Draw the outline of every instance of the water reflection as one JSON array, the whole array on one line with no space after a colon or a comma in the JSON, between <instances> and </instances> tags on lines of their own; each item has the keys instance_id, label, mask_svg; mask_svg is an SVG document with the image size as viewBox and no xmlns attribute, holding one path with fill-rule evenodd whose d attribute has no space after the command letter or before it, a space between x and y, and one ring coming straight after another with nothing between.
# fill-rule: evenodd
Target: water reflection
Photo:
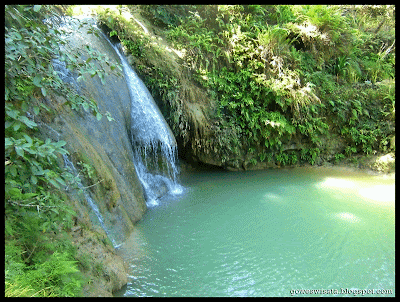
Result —
<instances>
[{"instance_id":1,"label":"water reflection","mask_svg":"<svg viewBox=\"0 0 400 302\"><path fill-rule=\"evenodd\" d=\"M268 201L273 200L278 200L280 199L279 195L276 194L271 192L269 192L264 195L264 199Z\"/></svg>"},{"instance_id":2,"label":"water reflection","mask_svg":"<svg viewBox=\"0 0 400 302\"><path fill-rule=\"evenodd\" d=\"M394 184L392 185L377 185L370 187L366 188L362 188L358 190L359 195L366 198L382 203L394 203L395 197L395 188Z\"/></svg>"},{"instance_id":3,"label":"water reflection","mask_svg":"<svg viewBox=\"0 0 400 302\"><path fill-rule=\"evenodd\" d=\"M360 222L360 218L355 215L351 213L346 212L343 212L335 214L335 217L340 219L351 223L355 223Z\"/></svg>"},{"instance_id":4,"label":"water reflection","mask_svg":"<svg viewBox=\"0 0 400 302\"><path fill-rule=\"evenodd\" d=\"M394 183L390 184L380 184L378 185L370 181L366 182L365 180L361 179L350 180L341 178L326 177L323 181L316 183L316 188L321 188L327 190L334 190L336 195L344 198L348 198L352 195L357 195L363 197L365 201L373 202L377 202L381 205L394 205L395 197L395 187Z\"/></svg>"},{"instance_id":5,"label":"water reflection","mask_svg":"<svg viewBox=\"0 0 400 302\"><path fill-rule=\"evenodd\" d=\"M292 288L394 288L394 210L374 200L394 200L394 181L352 173L337 173L331 170L304 170L270 171L241 174L227 174L207 173L190 175L184 186L191 189L179 198L149 210L145 217L138 225L144 236L136 236L131 245L140 251L137 257L127 248L135 275L124 296L289 296ZM142 240L146 246L142 249L137 242ZM385 205L394 203L384 201Z\"/></svg>"},{"instance_id":6,"label":"water reflection","mask_svg":"<svg viewBox=\"0 0 400 302\"><path fill-rule=\"evenodd\" d=\"M326 179L317 185L323 188L352 188L355 186L354 182L349 180L336 178L331 178L329 177Z\"/></svg>"}]
</instances>

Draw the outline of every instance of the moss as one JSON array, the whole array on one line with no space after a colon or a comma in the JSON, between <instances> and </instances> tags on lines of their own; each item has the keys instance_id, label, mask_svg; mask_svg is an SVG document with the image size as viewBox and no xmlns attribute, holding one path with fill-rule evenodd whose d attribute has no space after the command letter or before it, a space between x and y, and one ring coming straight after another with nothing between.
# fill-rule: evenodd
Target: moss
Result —
<instances>
[{"instance_id":1,"label":"moss","mask_svg":"<svg viewBox=\"0 0 400 302\"><path fill-rule=\"evenodd\" d=\"M80 130L78 125L74 123L68 123L69 133L73 133L73 139L69 140L69 149L74 150L71 154L71 159L73 162L75 167L78 168L84 164L89 165L92 170L89 177L88 173L82 173L81 176L84 176L84 185L90 188L90 190L98 197L95 199L104 201L109 210L113 209L116 205L120 197L119 191L114 180L113 172L111 170L112 168L105 163L103 159L97 151L97 150L101 150L101 146L95 144L96 142L88 140L83 132Z\"/></svg>"}]
</instances>

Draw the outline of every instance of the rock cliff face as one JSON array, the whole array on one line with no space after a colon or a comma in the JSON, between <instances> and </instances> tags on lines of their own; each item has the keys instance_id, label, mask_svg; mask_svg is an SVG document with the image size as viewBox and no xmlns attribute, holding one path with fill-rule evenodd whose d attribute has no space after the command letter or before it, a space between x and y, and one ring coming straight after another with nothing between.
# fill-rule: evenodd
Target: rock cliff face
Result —
<instances>
[{"instance_id":1,"label":"rock cliff face","mask_svg":"<svg viewBox=\"0 0 400 302\"><path fill-rule=\"evenodd\" d=\"M64 101L60 96L51 101L57 113L55 119L46 123L60 134L61 138L67 142L66 146L69 151L72 161L76 163L80 161L90 165L94 170L94 177L92 181L97 180L98 184L90 187L91 195L96 202L108 228L120 242L132 231L133 223L138 221L146 210L146 206L140 182L136 174L132 159L133 155L130 138L131 118L130 111L131 107L129 91L122 72L118 75L111 72L107 65L103 61L102 66L109 74L105 76L103 85L98 77L85 76L78 84L79 93L89 99L93 99L102 113L109 112L114 121L110 121L104 116L100 121L91 113L78 113L65 106L58 106ZM68 38L68 44L72 53L80 53L84 60L88 57L84 46L89 43L91 48L106 56L106 60L110 65L119 64L119 60L112 47L101 35L86 34L88 28L83 27Z\"/></svg>"},{"instance_id":2,"label":"rock cliff face","mask_svg":"<svg viewBox=\"0 0 400 302\"><path fill-rule=\"evenodd\" d=\"M91 48L108 57L102 64L104 69L111 74L104 77L105 83L101 83L100 78L88 76L77 83L65 68L63 76L78 85L79 94L95 101L103 117L100 121L91 113L82 111L78 112L65 105L66 100L61 96L52 95L46 100L47 104L55 110L55 114L45 116L42 121L38 121L44 137L49 137L56 141L63 140L67 142L66 148L69 152L69 158L77 169L84 164L91 166L90 177L84 173L82 169L79 173L88 194L96 204L102 216L110 238L116 244L123 243L132 231L136 222L141 219L147 208L141 185L132 160L133 156L130 137L131 121L130 111L131 107L129 91L122 71L119 76L111 71L105 61L113 65L120 63L117 55L107 41L100 35L86 34L88 27L84 27L72 34L68 39L67 44L69 53L81 53L82 59L86 60L85 45L90 44ZM127 271L122 260L113 250L110 242L103 244L101 240L89 239L97 234L106 238L104 231L99 227L97 218L81 191L72 190L67 192L77 214L76 224L72 232L74 245L90 258L93 265L100 262L105 273L100 276L93 277L93 285L104 282L104 287L98 294L102 296L110 295L114 291L122 287L127 281ZM90 296L94 294L89 286L85 294ZM108 111L113 120L109 121L104 114ZM60 166L64 160L60 157ZM88 274L93 271L89 269Z\"/></svg>"}]
</instances>

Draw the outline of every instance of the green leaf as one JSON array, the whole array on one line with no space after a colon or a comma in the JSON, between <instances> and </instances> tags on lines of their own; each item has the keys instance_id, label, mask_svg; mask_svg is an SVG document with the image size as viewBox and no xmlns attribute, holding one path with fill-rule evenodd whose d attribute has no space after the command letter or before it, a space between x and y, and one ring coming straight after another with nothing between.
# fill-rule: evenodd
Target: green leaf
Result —
<instances>
[{"instance_id":1,"label":"green leaf","mask_svg":"<svg viewBox=\"0 0 400 302\"><path fill-rule=\"evenodd\" d=\"M61 140L55 144L59 147L65 146L66 145L66 141L62 140Z\"/></svg>"},{"instance_id":2,"label":"green leaf","mask_svg":"<svg viewBox=\"0 0 400 302\"><path fill-rule=\"evenodd\" d=\"M33 128L37 126L37 124L33 121L29 119L25 116L20 116L18 119L23 123L30 128Z\"/></svg>"},{"instance_id":3,"label":"green leaf","mask_svg":"<svg viewBox=\"0 0 400 302\"><path fill-rule=\"evenodd\" d=\"M20 198L22 194L21 193L20 189L16 188L13 188L9 189L7 193L11 196L16 198Z\"/></svg>"},{"instance_id":4,"label":"green leaf","mask_svg":"<svg viewBox=\"0 0 400 302\"><path fill-rule=\"evenodd\" d=\"M48 179L49 182L54 186L59 189L60 189L60 187L58 183L54 180L52 179Z\"/></svg>"},{"instance_id":5,"label":"green leaf","mask_svg":"<svg viewBox=\"0 0 400 302\"><path fill-rule=\"evenodd\" d=\"M33 84L38 87L42 87L41 83L40 83L42 79L42 76L38 75L36 75L33 80Z\"/></svg>"},{"instance_id":6,"label":"green leaf","mask_svg":"<svg viewBox=\"0 0 400 302\"><path fill-rule=\"evenodd\" d=\"M89 104L87 102L83 102L82 105L85 111L87 112L89 109Z\"/></svg>"},{"instance_id":7,"label":"green leaf","mask_svg":"<svg viewBox=\"0 0 400 302\"><path fill-rule=\"evenodd\" d=\"M40 110L38 106L34 106L33 110L35 115L38 115L40 112Z\"/></svg>"},{"instance_id":8,"label":"green leaf","mask_svg":"<svg viewBox=\"0 0 400 302\"><path fill-rule=\"evenodd\" d=\"M14 131L18 131L22 124L18 121L15 121L14 126L13 124L13 129Z\"/></svg>"},{"instance_id":9,"label":"green leaf","mask_svg":"<svg viewBox=\"0 0 400 302\"><path fill-rule=\"evenodd\" d=\"M41 89L41 91L44 97L45 95L46 97L47 92L46 94L46 90L43 86Z\"/></svg>"},{"instance_id":10,"label":"green leaf","mask_svg":"<svg viewBox=\"0 0 400 302\"><path fill-rule=\"evenodd\" d=\"M34 5L33 9L35 12L39 12L40 8L41 10L41 5Z\"/></svg>"},{"instance_id":11,"label":"green leaf","mask_svg":"<svg viewBox=\"0 0 400 302\"><path fill-rule=\"evenodd\" d=\"M5 138L5 147L12 146L13 145L13 141L9 138Z\"/></svg>"},{"instance_id":12,"label":"green leaf","mask_svg":"<svg viewBox=\"0 0 400 302\"><path fill-rule=\"evenodd\" d=\"M59 214L59 212L57 208L51 208L51 211L57 214Z\"/></svg>"},{"instance_id":13,"label":"green leaf","mask_svg":"<svg viewBox=\"0 0 400 302\"><path fill-rule=\"evenodd\" d=\"M106 116L109 122L110 121L111 123L111 121L115 121L115 119L111 116L110 112L107 111L106 114Z\"/></svg>"},{"instance_id":14,"label":"green leaf","mask_svg":"<svg viewBox=\"0 0 400 302\"><path fill-rule=\"evenodd\" d=\"M22 40L22 36L17 32L14 32L15 36L16 36L16 40Z\"/></svg>"},{"instance_id":15,"label":"green leaf","mask_svg":"<svg viewBox=\"0 0 400 302\"><path fill-rule=\"evenodd\" d=\"M66 185L65 181L61 178L60 177L56 177L55 180L57 180L57 182L64 186L66 186Z\"/></svg>"},{"instance_id":16,"label":"green leaf","mask_svg":"<svg viewBox=\"0 0 400 302\"><path fill-rule=\"evenodd\" d=\"M97 120L100 121L102 117L102 114L98 112L97 111L96 116Z\"/></svg>"},{"instance_id":17,"label":"green leaf","mask_svg":"<svg viewBox=\"0 0 400 302\"><path fill-rule=\"evenodd\" d=\"M44 109L48 112L50 112L51 111L49 107L41 103L40 106L41 107Z\"/></svg>"},{"instance_id":18,"label":"green leaf","mask_svg":"<svg viewBox=\"0 0 400 302\"><path fill-rule=\"evenodd\" d=\"M8 110L7 109L6 114L12 118L17 119L20 114L21 113L17 110Z\"/></svg>"},{"instance_id":19,"label":"green leaf","mask_svg":"<svg viewBox=\"0 0 400 302\"><path fill-rule=\"evenodd\" d=\"M22 157L24 156L24 152L22 148L17 146L15 146L15 150L17 154L18 155Z\"/></svg>"},{"instance_id":20,"label":"green leaf","mask_svg":"<svg viewBox=\"0 0 400 302\"><path fill-rule=\"evenodd\" d=\"M13 122L11 121L5 121L5 129L6 129L13 125Z\"/></svg>"},{"instance_id":21,"label":"green leaf","mask_svg":"<svg viewBox=\"0 0 400 302\"><path fill-rule=\"evenodd\" d=\"M33 174L36 175L40 176L45 174L41 167L39 168L41 169L36 169L34 170L32 169Z\"/></svg>"},{"instance_id":22,"label":"green leaf","mask_svg":"<svg viewBox=\"0 0 400 302\"><path fill-rule=\"evenodd\" d=\"M31 175L31 182L36 185L37 184L37 180L38 180L36 176L35 175Z\"/></svg>"}]
</instances>

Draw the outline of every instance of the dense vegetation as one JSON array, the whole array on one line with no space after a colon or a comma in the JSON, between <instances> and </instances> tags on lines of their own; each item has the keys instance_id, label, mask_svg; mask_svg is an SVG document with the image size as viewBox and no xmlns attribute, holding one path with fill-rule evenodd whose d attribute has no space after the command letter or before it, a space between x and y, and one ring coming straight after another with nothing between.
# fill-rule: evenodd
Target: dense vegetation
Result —
<instances>
[{"instance_id":1,"label":"dense vegetation","mask_svg":"<svg viewBox=\"0 0 400 302\"><path fill-rule=\"evenodd\" d=\"M314 5L219 5L148 6L121 6L119 13L108 10L99 12L100 21L110 29L110 36L117 36L137 60L136 67L154 96L162 99L172 107L174 112L179 112L179 91L184 84L168 62L157 63L150 57L160 52L152 41L135 22L125 20L121 14L124 9L139 13L152 23L158 35L165 37L171 45L182 53L185 69L182 73L189 73L191 79L206 88L218 105L215 114L221 128L220 148L235 150L239 147L248 150L254 164L258 161L274 161L281 165L294 164L301 162L315 163L322 160L338 161L356 154L361 155L384 153L395 147L388 142L394 137L395 89L395 31L394 6ZM179 116L172 116L173 124L179 124ZM335 154L327 154L334 149ZM183 129L182 125L175 128Z\"/></svg>"},{"instance_id":2,"label":"dense vegetation","mask_svg":"<svg viewBox=\"0 0 400 302\"><path fill-rule=\"evenodd\" d=\"M164 54L153 40L144 34L140 26L123 18L121 13L103 10L98 15L101 23L108 26L110 37L118 37L136 59L136 67L154 96L161 99L172 108L169 119L175 132L184 136L188 128L182 115L181 90L185 87L184 76L207 90L210 98L217 104L214 114L221 134L215 140L224 155L238 151L239 147L253 155L252 162L274 161L282 165L304 162L315 163L329 152L328 144L341 143L333 157L335 161L356 154L384 153L395 149L391 141L395 132L395 31L394 6L252 5L156 6L127 6L133 12L138 12L151 21L158 34L162 36L182 54L183 66L166 63ZM52 141L39 132L39 123L46 116L51 118L54 95L62 95L72 110L92 112L99 120L108 113L99 111L95 102L84 98L62 81L53 66L52 60L57 59L80 76L89 75L104 79L105 73L95 67L94 61L103 57L88 46L92 56L81 62L79 54L66 53L61 36L68 34L43 19L58 17L54 6L26 5L7 5L5 9L5 290L6 296L80 296L83 281L78 267L88 260L77 259L75 249L64 236L73 223L75 215L65 192L65 187L77 187L81 180L64 168L62 156L68 154L63 140ZM81 162L86 171L90 174L90 167ZM158 64L149 64L158 57Z\"/></svg>"},{"instance_id":3,"label":"dense vegetation","mask_svg":"<svg viewBox=\"0 0 400 302\"><path fill-rule=\"evenodd\" d=\"M69 69L74 70L80 75L88 74L104 76L104 72L95 68L89 61L98 58L98 54L84 62L79 61L79 54L67 53L63 47L64 41L60 34L67 34L50 23L42 20L58 20L59 16L54 6L28 5L6 5L5 10L5 169L5 296L73 296L80 295L84 280L79 271L79 259L76 259L76 251L64 232L72 226L75 214L66 193L68 187L77 188L81 179L64 168L62 156L67 155L68 151L64 148L65 140L53 141L39 133L39 122L44 117L50 118L53 114L54 96L59 94L67 99L65 105L76 111L82 110L92 112L99 120L102 116L94 101L85 99L61 80L52 63L54 59L64 62Z\"/></svg>"}]
</instances>

